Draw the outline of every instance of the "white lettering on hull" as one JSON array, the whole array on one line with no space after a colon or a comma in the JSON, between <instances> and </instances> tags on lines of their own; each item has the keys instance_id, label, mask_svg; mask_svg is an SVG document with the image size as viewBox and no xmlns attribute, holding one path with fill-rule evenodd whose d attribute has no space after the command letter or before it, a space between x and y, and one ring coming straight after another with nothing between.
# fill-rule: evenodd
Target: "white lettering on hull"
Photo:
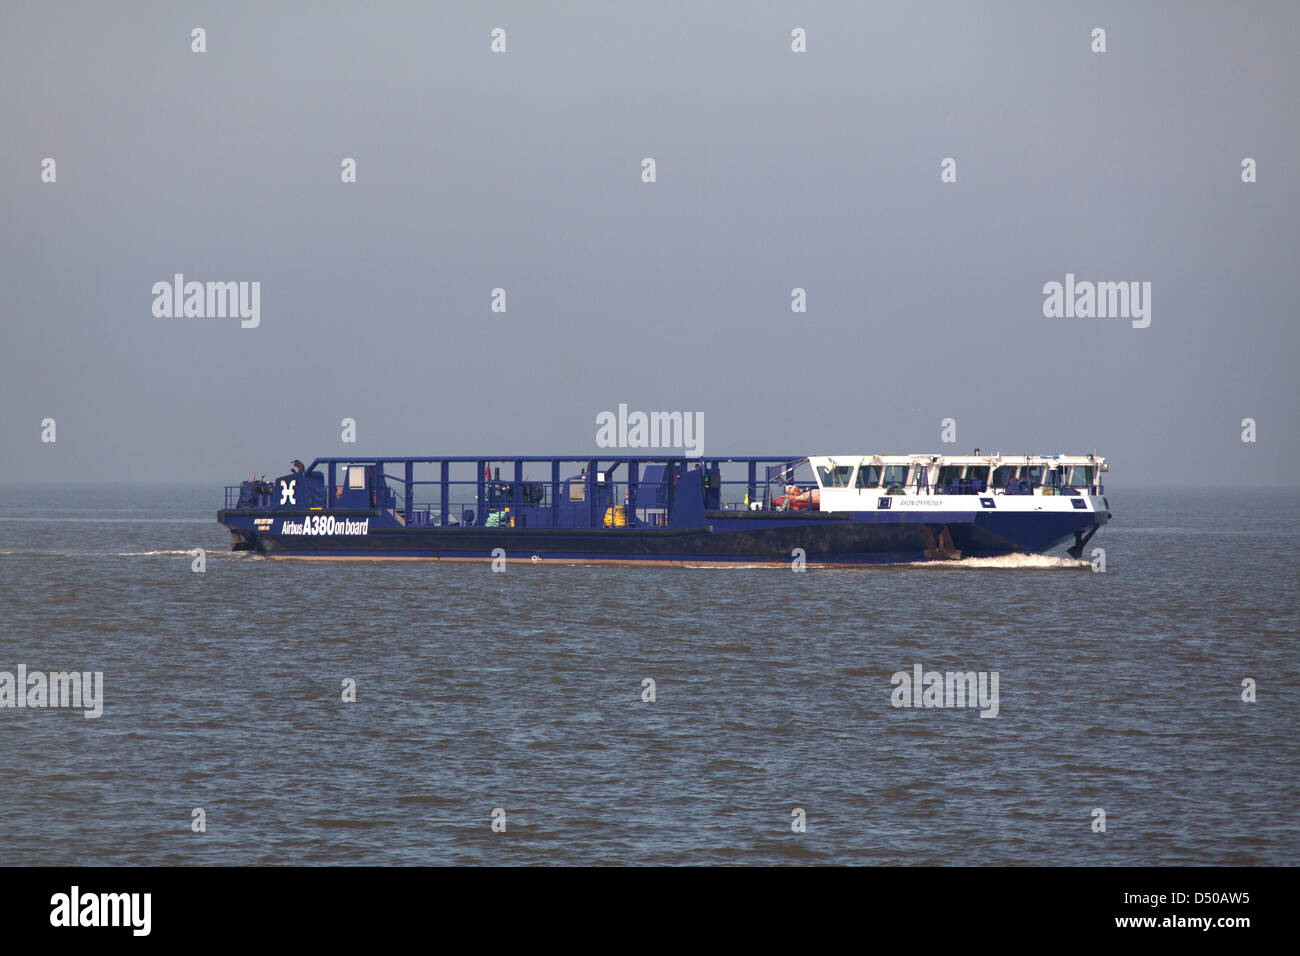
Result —
<instances>
[{"instance_id":1,"label":"white lettering on hull","mask_svg":"<svg viewBox=\"0 0 1300 956\"><path fill-rule=\"evenodd\" d=\"M300 521L283 520L279 534L286 535L326 536L335 535L368 535L369 518L357 521L325 515L311 515Z\"/></svg>"}]
</instances>

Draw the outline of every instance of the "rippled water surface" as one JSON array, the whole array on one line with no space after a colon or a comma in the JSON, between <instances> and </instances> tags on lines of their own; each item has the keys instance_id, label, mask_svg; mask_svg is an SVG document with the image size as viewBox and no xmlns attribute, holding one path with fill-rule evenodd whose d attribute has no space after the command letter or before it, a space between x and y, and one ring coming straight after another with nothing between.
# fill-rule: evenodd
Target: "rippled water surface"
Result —
<instances>
[{"instance_id":1,"label":"rippled water surface","mask_svg":"<svg viewBox=\"0 0 1300 956\"><path fill-rule=\"evenodd\" d=\"M566 567L411 563L279 562L228 552L228 534L214 522L220 488L7 488L0 517L0 670L103 670L105 713L0 708L0 864L560 863L1139 864L1293 863L1299 850L1297 539L1300 493L1210 493L1107 488L1116 519L1088 546L1105 548L1106 572L1060 557L848 570ZM999 672L999 715L986 720L974 709L894 709L890 675L920 662L926 669ZM191 571L192 547L209 548L205 574ZM1241 701L1243 678L1258 681L1258 702ZM208 832L191 833L191 811L204 808ZM791 832L793 808L807 811L807 833ZM357 702L340 701L344 678L357 681ZM656 681L656 702L641 702L643 678ZM1091 832L1094 808L1106 811L1106 833ZM506 811L506 833L492 832L493 809Z\"/></svg>"}]
</instances>

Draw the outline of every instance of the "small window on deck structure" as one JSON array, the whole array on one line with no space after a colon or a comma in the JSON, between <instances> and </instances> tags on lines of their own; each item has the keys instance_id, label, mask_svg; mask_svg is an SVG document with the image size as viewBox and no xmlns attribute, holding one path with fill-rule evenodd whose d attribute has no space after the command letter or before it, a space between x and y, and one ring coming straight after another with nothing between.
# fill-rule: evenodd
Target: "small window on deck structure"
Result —
<instances>
[{"instance_id":1,"label":"small window on deck structure","mask_svg":"<svg viewBox=\"0 0 1300 956\"><path fill-rule=\"evenodd\" d=\"M836 466L818 466L817 470L823 488L837 488L848 487L854 467L850 465Z\"/></svg>"},{"instance_id":2,"label":"small window on deck structure","mask_svg":"<svg viewBox=\"0 0 1300 956\"><path fill-rule=\"evenodd\" d=\"M945 465L940 467L936 484L943 485L949 484L961 478L963 466L957 465Z\"/></svg>"},{"instance_id":3,"label":"small window on deck structure","mask_svg":"<svg viewBox=\"0 0 1300 956\"><path fill-rule=\"evenodd\" d=\"M871 464L863 464L859 469L856 479L856 487L861 488L875 488L879 487L881 478L881 470L879 466Z\"/></svg>"},{"instance_id":4,"label":"small window on deck structure","mask_svg":"<svg viewBox=\"0 0 1300 956\"><path fill-rule=\"evenodd\" d=\"M885 486L890 486L896 484L901 485L905 485L907 480L907 475L909 466L896 464L885 466L883 482Z\"/></svg>"},{"instance_id":5,"label":"small window on deck structure","mask_svg":"<svg viewBox=\"0 0 1300 956\"><path fill-rule=\"evenodd\" d=\"M1082 487L1092 484L1093 466L1088 466L1076 465L1069 468L1067 484L1073 487Z\"/></svg>"}]
</instances>

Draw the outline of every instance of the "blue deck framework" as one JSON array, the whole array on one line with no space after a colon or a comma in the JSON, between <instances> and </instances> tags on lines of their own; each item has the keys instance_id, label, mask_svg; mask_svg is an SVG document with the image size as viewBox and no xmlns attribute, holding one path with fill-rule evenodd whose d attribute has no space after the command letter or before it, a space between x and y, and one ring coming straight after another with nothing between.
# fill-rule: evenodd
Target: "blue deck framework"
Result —
<instances>
[{"instance_id":1,"label":"blue deck framework","mask_svg":"<svg viewBox=\"0 0 1300 956\"><path fill-rule=\"evenodd\" d=\"M664 527L675 509L679 527L690 508L669 508L680 480L696 470L706 477L701 486L704 507L739 509L751 501L770 500L771 484L792 474L807 459L799 457L692 460L642 456L606 457L496 457L346 458L319 458L302 471L264 482L247 482L226 488L226 509L257 508L271 510L304 509L296 490L292 502L279 502L281 481L298 479L308 495L305 508L397 510L406 525L449 527L486 523L492 513L510 513L520 527L581 529L603 526L605 509L618 505L631 509L628 526ZM363 467L365 487L349 487L344 480L345 469ZM743 479L721 477L722 464L742 464L747 472ZM452 477L456 465L473 466L473 478ZM416 478L416 470L423 465L437 470L437 478ZM578 471L566 473L565 464Z\"/></svg>"},{"instance_id":2,"label":"blue deck framework","mask_svg":"<svg viewBox=\"0 0 1300 956\"><path fill-rule=\"evenodd\" d=\"M787 563L798 548L810 563L873 564L924 560L935 555L936 540L969 557L1042 551L1074 537L1077 547L1108 517L1091 513L1013 514L979 507L981 487L965 483L944 489L944 493L968 496L970 509L923 517L902 508L871 511L784 510L779 506L789 484L816 488L807 457L789 456L690 459L658 456L474 456L466 457L322 457L285 475L228 486L218 521L231 530L234 548L275 556L487 560L504 552L508 560Z\"/></svg>"}]
</instances>

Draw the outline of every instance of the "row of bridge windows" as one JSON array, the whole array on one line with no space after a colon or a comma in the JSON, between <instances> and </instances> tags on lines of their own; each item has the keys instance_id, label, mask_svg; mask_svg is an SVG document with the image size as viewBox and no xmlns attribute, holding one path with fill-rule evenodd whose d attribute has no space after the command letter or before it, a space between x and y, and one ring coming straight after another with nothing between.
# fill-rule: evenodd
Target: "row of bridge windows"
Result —
<instances>
[{"instance_id":1,"label":"row of bridge windows","mask_svg":"<svg viewBox=\"0 0 1300 956\"><path fill-rule=\"evenodd\" d=\"M876 488L907 484L910 466L901 464L879 465L865 463L860 466L846 465L818 466L818 473L823 488ZM990 482L990 465L944 465L939 468L936 484L945 486L962 479L984 482L986 486L1001 488L1021 478L1027 479L1035 486L1042 484L1046 473L1045 465L1001 465L992 469L992 478ZM1073 487L1082 487L1092 484L1096 466L1075 465L1062 467L1064 479L1061 483Z\"/></svg>"}]
</instances>

